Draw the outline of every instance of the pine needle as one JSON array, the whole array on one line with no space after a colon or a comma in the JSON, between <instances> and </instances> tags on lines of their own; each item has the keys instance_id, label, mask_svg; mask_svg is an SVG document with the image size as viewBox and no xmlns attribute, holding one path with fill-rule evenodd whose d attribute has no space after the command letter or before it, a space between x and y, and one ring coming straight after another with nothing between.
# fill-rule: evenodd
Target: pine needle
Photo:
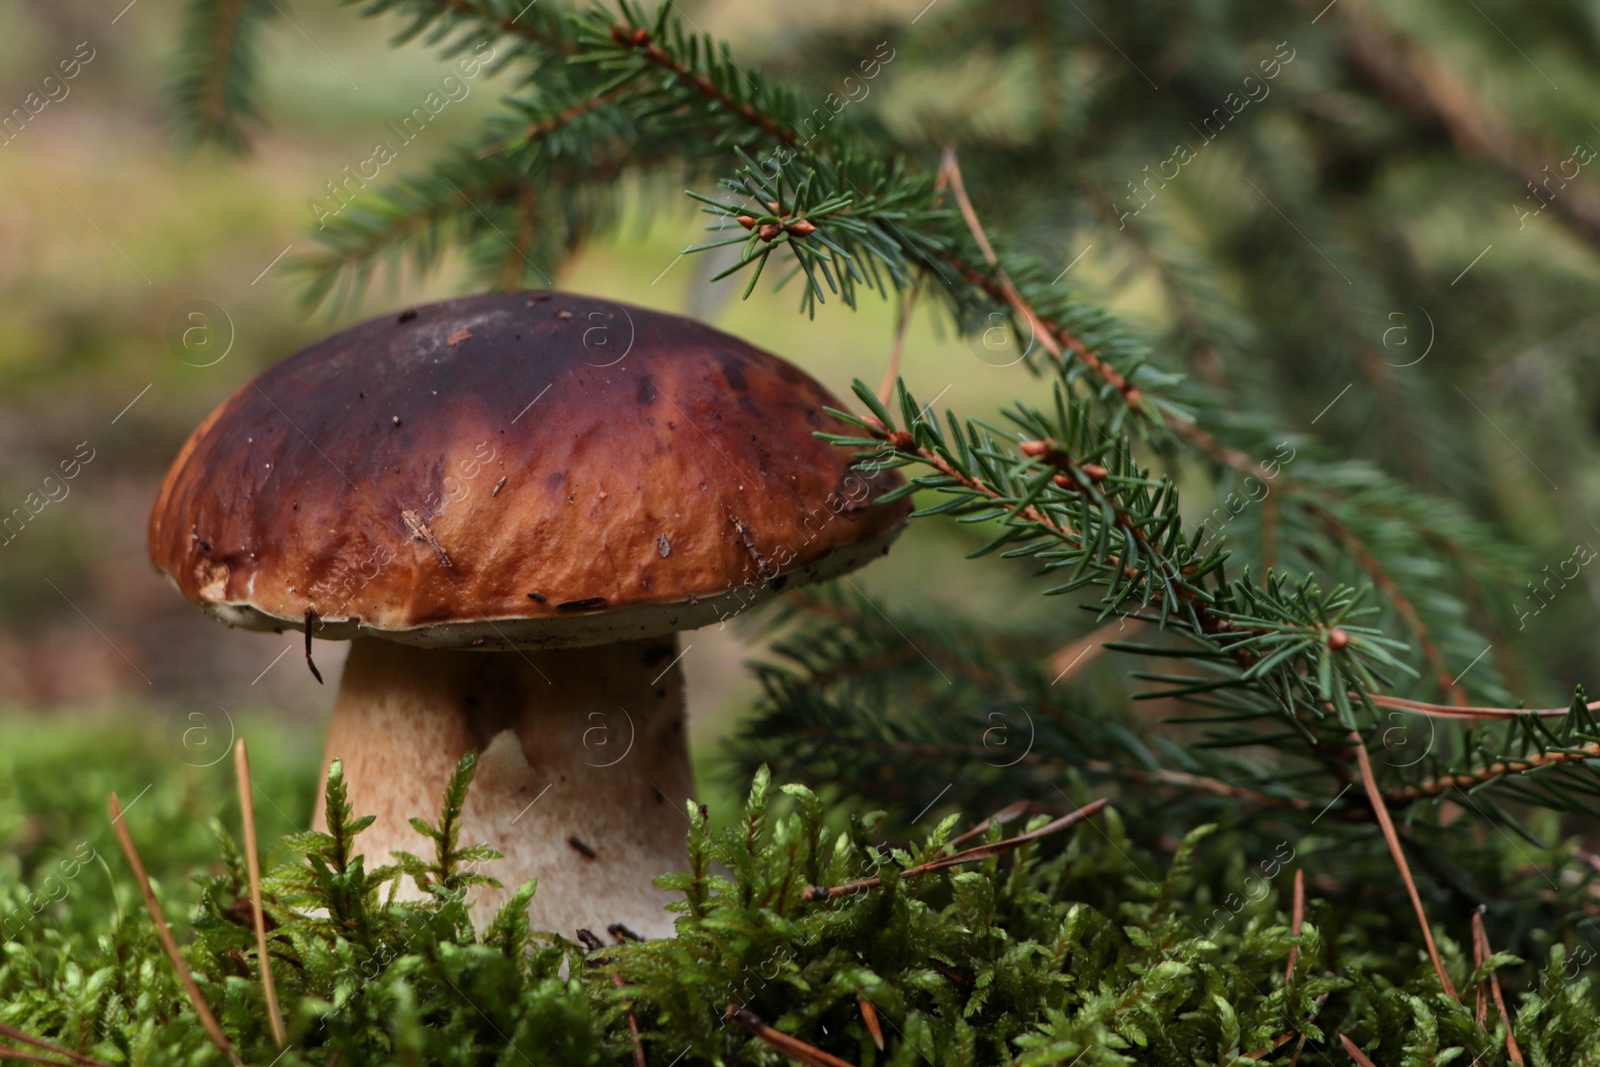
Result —
<instances>
[{"instance_id":1,"label":"pine needle","mask_svg":"<svg viewBox=\"0 0 1600 1067\"><path fill-rule=\"evenodd\" d=\"M1013 850L1026 843L1067 828L1097 813L1107 805L1108 799L1102 797L1036 830L991 844L982 845L903 870L900 874L900 878L910 878L946 868L984 860ZM875 877L860 881L831 887L810 885L802 892L802 900L818 901L865 891L881 885L881 878Z\"/></svg>"},{"instance_id":2,"label":"pine needle","mask_svg":"<svg viewBox=\"0 0 1600 1067\"><path fill-rule=\"evenodd\" d=\"M1506 1033L1505 1042L1508 1056L1517 1067L1524 1067L1525 1061L1513 1032L1512 1019L1506 1005L1497 973L1491 969L1488 977L1493 999ZM1485 907L1481 905L1474 911L1472 920L1475 949L1475 956L1480 964L1492 954L1483 921ZM1479 1024L1484 1022L1480 1006ZM1481 1005L1482 990L1480 986L1479 996Z\"/></svg>"},{"instance_id":3,"label":"pine needle","mask_svg":"<svg viewBox=\"0 0 1600 1067\"><path fill-rule=\"evenodd\" d=\"M726 1010L727 1015L748 1028L758 1038L789 1058L808 1067L854 1067L848 1062L773 1028L749 1010L730 1004Z\"/></svg>"},{"instance_id":4,"label":"pine needle","mask_svg":"<svg viewBox=\"0 0 1600 1067\"><path fill-rule=\"evenodd\" d=\"M1032 801L1022 800L1013 803L1003 808L957 837L948 842L949 847L954 847L986 832L991 822L997 822L1001 825L1006 825L1025 814L1032 805Z\"/></svg>"},{"instance_id":5,"label":"pine needle","mask_svg":"<svg viewBox=\"0 0 1600 1067\"><path fill-rule=\"evenodd\" d=\"M870 1000L864 996L859 996L858 1003L860 1013L877 1049L881 1051L885 1049L885 1043L877 1012Z\"/></svg>"},{"instance_id":6,"label":"pine needle","mask_svg":"<svg viewBox=\"0 0 1600 1067\"><path fill-rule=\"evenodd\" d=\"M108 800L108 808L115 833L132 869L161 942L201 1022L212 1042L237 1067L245 1067L203 997L184 959L152 889L144 867L123 816L123 811L117 796L113 791Z\"/></svg>"},{"instance_id":7,"label":"pine needle","mask_svg":"<svg viewBox=\"0 0 1600 1067\"><path fill-rule=\"evenodd\" d=\"M244 831L244 839L251 896L252 912L263 990L274 1040L281 1049L287 1043L286 1032L277 996L266 939L265 920L262 897L258 847L253 804L253 790L245 739L240 737L235 744L235 762Z\"/></svg>"},{"instance_id":8,"label":"pine needle","mask_svg":"<svg viewBox=\"0 0 1600 1067\"><path fill-rule=\"evenodd\" d=\"M1369 754L1362 739L1357 735L1353 735L1354 746L1364 785L1370 802L1415 910L1424 940L1436 973L1445 992L1453 999L1460 999L1446 971L1432 935L1431 928L1387 806L1375 780Z\"/></svg>"},{"instance_id":9,"label":"pine needle","mask_svg":"<svg viewBox=\"0 0 1600 1067\"><path fill-rule=\"evenodd\" d=\"M1376 1067L1375 1063L1368 1057L1342 1032L1338 1037L1346 1051L1360 1067Z\"/></svg>"},{"instance_id":10,"label":"pine needle","mask_svg":"<svg viewBox=\"0 0 1600 1067\"><path fill-rule=\"evenodd\" d=\"M103 1062L82 1053L74 1051L29 1034L17 1028L0 1022L0 1035L11 1039L64 1057L84 1067L108 1067Z\"/></svg>"},{"instance_id":11,"label":"pine needle","mask_svg":"<svg viewBox=\"0 0 1600 1067\"><path fill-rule=\"evenodd\" d=\"M1291 932L1298 937L1302 932L1305 904L1304 872L1302 867L1296 870L1293 886L1293 898L1291 920ZM1285 978L1286 985L1292 979L1299 955L1299 945L1294 945L1289 949Z\"/></svg>"},{"instance_id":12,"label":"pine needle","mask_svg":"<svg viewBox=\"0 0 1600 1067\"><path fill-rule=\"evenodd\" d=\"M61 1061L38 1054L4 1046L0 1046L0 1061L6 1060L55 1065L61 1067Z\"/></svg>"}]
</instances>

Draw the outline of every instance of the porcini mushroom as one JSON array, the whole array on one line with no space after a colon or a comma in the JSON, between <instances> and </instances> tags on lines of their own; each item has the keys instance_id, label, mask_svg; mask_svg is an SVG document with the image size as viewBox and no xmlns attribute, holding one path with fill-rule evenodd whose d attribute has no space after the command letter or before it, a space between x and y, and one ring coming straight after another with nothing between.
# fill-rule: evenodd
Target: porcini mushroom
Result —
<instances>
[{"instance_id":1,"label":"porcini mushroom","mask_svg":"<svg viewBox=\"0 0 1600 1067\"><path fill-rule=\"evenodd\" d=\"M505 856L488 870L504 888L475 890L475 913L496 907L528 877L540 881L529 912L535 928L565 933L621 923L648 937L671 932L666 895L651 879L683 866L690 778L678 633L723 620L788 585L817 581L852 570L885 551L907 518L908 502L877 503L899 477L854 471L850 454L813 436L844 425L823 410L839 404L817 381L780 359L695 321L606 301L563 294L496 293L424 306L347 329L270 368L223 403L191 436L166 477L149 522L151 560L191 600L232 627L308 631L307 638L353 641L330 724L325 763L342 758L353 808L377 819L358 841L372 864L423 846L408 817L433 813L459 757L476 749L480 763L464 809L462 841L488 843Z\"/></svg>"}]
</instances>

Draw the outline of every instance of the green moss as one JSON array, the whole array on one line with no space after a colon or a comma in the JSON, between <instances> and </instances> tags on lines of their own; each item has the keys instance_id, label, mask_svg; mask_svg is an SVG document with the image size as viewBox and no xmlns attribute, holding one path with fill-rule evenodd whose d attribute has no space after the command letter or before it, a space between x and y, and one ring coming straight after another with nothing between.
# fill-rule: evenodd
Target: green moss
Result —
<instances>
[{"instance_id":1,"label":"green moss","mask_svg":"<svg viewBox=\"0 0 1600 1067\"><path fill-rule=\"evenodd\" d=\"M0 1021L111 1063L221 1063L164 956L104 813L104 794L141 778L153 782L126 816L205 998L247 1064L621 1064L631 1062L630 1006L650 1064L785 1063L788 1058L727 1012L737 1005L784 1033L854 1064L1289 1064L1304 1033L1301 1062L1348 1062L1337 1035L1346 1033L1378 1063L1509 1063L1492 1007L1486 1027L1474 1022L1475 994L1488 973L1449 940L1442 945L1463 1000L1445 997L1413 938L1374 935L1370 916L1342 914L1312 886L1303 933L1291 934L1286 912L1292 865L1272 870L1263 894L1219 920L1217 906L1241 875L1233 837L1194 831L1163 869L1126 834L1117 809L997 856L908 878L900 872L948 852L962 820L951 815L921 841L886 846L875 833L881 818L757 775L740 818L714 833L700 809L690 810L689 868L663 880L682 894L676 938L595 948L528 928L524 908L532 883L482 932L472 930L462 900L467 884L495 872L493 856L456 840L452 817L473 767L465 760L452 799L419 828L417 856L373 870L350 847L366 821L347 809L337 768L328 782L329 832L293 834L270 847L264 885L272 965L291 1041L280 1056L265 1016L230 778L223 765L175 773L158 739L111 734L89 753L52 730L34 744L13 747L0 779L0 826L9 842L0 876L0 906L13 916L0 965ZM1600 1039L1585 947L1560 949L1509 994L1528 1063L1594 1064ZM265 746L255 759L258 790L289 795L308 784L288 753ZM807 899L806 885L839 885L877 876L879 887L825 900ZM431 885L427 902L392 902L395 878L417 876ZM872 1003L885 1042L878 1050L859 1004ZM1020 829L993 823L977 835L993 842ZM1491 963L1514 976L1518 960L1497 956ZM1259 1061L1243 1059L1286 1038Z\"/></svg>"}]
</instances>

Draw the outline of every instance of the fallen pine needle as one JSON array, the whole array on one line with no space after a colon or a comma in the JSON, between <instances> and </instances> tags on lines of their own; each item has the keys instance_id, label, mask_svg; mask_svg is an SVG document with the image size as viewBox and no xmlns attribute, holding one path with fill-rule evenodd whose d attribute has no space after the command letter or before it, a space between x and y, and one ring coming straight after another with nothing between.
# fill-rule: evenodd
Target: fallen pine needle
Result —
<instances>
[{"instance_id":1,"label":"fallen pine needle","mask_svg":"<svg viewBox=\"0 0 1600 1067\"><path fill-rule=\"evenodd\" d=\"M67 1058L75 1063L89 1067L108 1067L103 1062L87 1055L61 1046L29 1034L17 1028L0 1022L0 1035L11 1039Z\"/></svg>"},{"instance_id":2,"label":"fallen pine needle","mask_svg":"<svg viewBox=\"0 0 1600 1067\"><path fill-rule=\"evenodd\" d=\"M281 1048L286 1044L287 1038L278 1000L267 946L255 821L253 806L253 789L245 740L241 736L235 744L235 760L241 807L254 927L263 988L271 1029L277 1046Z\"/></svg>"},{"instance_id":3,"label":"fallen pine needle","mask_svg":"<svg viewBox=\"0 0 1600 1067\"><path fill-rule=\"evenodd\" d=\"M882 1051L885 1047L884 1039L876 1010L870 1000L861 995L858 999L859 1008L863 1019L878 1050Z\"/></svg>"},{"instance_id":4,"label":"fallen pine needle","mask_svg":"<svg viewBox=\"0 0 1600 1067\"><path fill-rule=\"evenodd\" d=\"M1481 967L1486 957L1486 939L1480 937L1481 925L1480 911L1475 911L1473 918L1473 946L1474 968ZM1474 1017L1475 1023L1481 1028L1487 1024L1487 993L1485 984L1480 983L1476 991Z\"/></svg>"},{"instance_id":5,"label":"fallen pine needle","mask_svg":"<svg viewBox=\"0 0 1600 1067\"><path fill-rule=\"evenodd\" d=\"M1031 804L1029 800L1021 800L1001 809L967 831L947 843L952 847L957 846L977 836L986 832L991 822L997 821L1002 825L1008 824L1026 813Z\"/></svg>"},{"instance_id":6,"label":"fallen pine needle","mask_svg":"<svg viewBox=\"0 0 1600 1067\"><path fill-rule=\"evenodd\" d=\"M40 1054L0 1045L0 1060L6 1060L55 1065L55 1067L64 1067L61 1060L50 1058Z\"/></svg>"},{"instance_id":7,"label":"fallen pine needle","mask_svg":"<svg viewBox=\"0 0 1600 1067\"><path fill-rule=\"evenodd\" d=\"M1304 878L1303 868L1297 868L1293 886L1293 899L1291 919L1291 932L1298 937L1302 932L1305 903ZM1286 986L1292 978L1298 959L1299 951L1298 944L1289 949L1285 978Z\"/></svg>"},{"instance_id":8,"label":"fallen pine needle","mask_svg":"<svg viewBox=\"0 0 1600 1067\"><path fill-rule=\"evenodd\" d=\"M775 1029L747 1009L728 1004L726 1014L746 1027L758 1038L789 1058L810 1067L854 1067L849 1063L807 1043Z\"/></svg>"},{"instance_id":9,"label":"fallen pine needle","mask_svg":"<svg viewBox=\"0 0 1600 1067\"><path fill-rule=\"evenodd\" d=\"M1360 1067L1376 1067L1375 1063L1368 1057L1345 1035L1341 1033L1339 1036L1345 1050Z\"/></svg>"},{"instance_id":10,"label":"fallen pine needle","mask_svg":"<svg viewBox=\"0 0 1600 1067\"><path fill-rule=\"evenodd\" d=\"M635 1067L647 1067L646 1055L643 1047L640 1028L632 1003L624 1000L626 1018L630 1033ZM625 988L626 983L620 974L612 974L611 978L614 986L619 989Z\"/></svg>"},{"instance_id":11,"label":"fallen pine needle","mask_svg":"<svg viewBox=\"0 0 1600 1067\"><path fill-rule=\"evenodd\" d=\"M1489 974L1489 982L1493 1000L1506 1032L1505 1042L1508 1056L1517 1067L1525 1067L1525 1061L1513 1033L1512 1020L1507 1008L1496 972L1491 970ZM1473 913L1473 927L1475 946L1475 954L1480 963L1492 954L1483 921L1484 907L1480 905Z\"/></svg>"},{"instance_id":12,"label":"fallen pine needle","mask_svg":"<svg viewBox=\"0 0 1600 1067\"><path fill-rule=\"evenodd\" d=\"M1445 969L1434 940L1426 914L1396 831L1383 797L1378 788L1364 741L1357 735L1353 735L1354 746L1363 781L1369 800L1413 905L1431 961L1444 990L1452 999L1460 1000L1457 992Z\"/></svg>"},{"instance_id":13,"label":"fallen pine needle","mask_svg":"<svg viewBox=\"0 0 1600 1067\"><path fill-rule=\"evenodd\" d=\"M161 942L203 1026L213 1043L237 1067L243 1067L243 1062L236 1053L205 1001L190 972L150 885L148 877L123 817L123 812L116 794L112 793L107 803L116 835L132 869Z\"/></svg>"},{"instance_id":14,"label":"fallen pine needle","mask_svg":"<svg viewBox=\"0 0 1600 1067\"><path fill-rule=\"evenodd\" d=\"M951 867L979 861L1011 851L1026 843L1067 828L1099 812L1109 801L1105 798L1101 798L1033 831L995 843L982 845L933 860L901 871L900 878L909 878ZM810 885L802 892L802 901L818 901L865 891L881 886L881 878L873 877L862 881L829 887Z\"/></svg>"}]
</instances>

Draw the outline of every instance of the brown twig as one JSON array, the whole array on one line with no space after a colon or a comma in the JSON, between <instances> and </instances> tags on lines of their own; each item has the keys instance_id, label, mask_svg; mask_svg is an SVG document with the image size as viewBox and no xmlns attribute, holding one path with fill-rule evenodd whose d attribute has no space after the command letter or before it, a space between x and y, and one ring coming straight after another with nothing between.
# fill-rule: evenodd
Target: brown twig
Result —
<instances>
[{"instance_id":1,"label":"brown twig","mask_svg":"<svg viewBox=\"0 0 1600 1067\"><path fill-rule=\"evenodd\" d=\"M532 251L535 238L535 230L537 199L532 185L524 184L517 194L517 224L514 240L508 242L510 254L506 256L502 272L501 288L506 291L515 291L522 288L523 268L532 264L528 254Z\"/></svg>"},{"instance_id":2,"label":"brown twig","mask_svg":"<svg viewBox=\"0 0 1600 1067\"><path fill-rule=\"evenodd\" d=\"M570 56L578 51L578 47L572 42L559 38L553 40L541 34L535 26L521 20L521 14L509 17L472 0L445 0L449 7L466 16L493 23L501 31L528 41L554 48Z\"/></svg>"},{"instance_id":3,"label":"brown twig","mask_svg":"<svg viewBox=\"0 0 1600 1067\"><path fill-rule=\"evenodd\" d=\"M613 41L637 51L652 64L668 72L681 82L690 86L712 101L792 148L801 146L793 132L786 129L770 117L758 111L748 102L736 102L713 83L709 78L682 65L653 42L650 32L643 28L630 28L619 23L612 26L611 34Z\"/></svg>"},{"instance_id":4,"label":"brown twig","mask_svg":"<svg viewBox=\"0 0 1600 1067\"><path fill-rule=\"evenodd\" d=\"M1508 1056L1516 1067L1525 1067L1525 1061L1513 1032L1512 1019L1506 1005L1497 973L1491 969L1488 978L1493 1000L1502 1023L1505 1028L1505 1043ZM1480 965L1492 955L1483 920L1485 907L1481 905L1473 912L1472 920L1475 950L1475 957ZM1480 1013L1478 1020L1480 1027L1484 1022L1481 1005L1482 990L1480 985L1479 995Z\"/></svg>"},{"instance_id":5,"label":"brown twig","mask_svg":"<svg viewBox=\"0 0 1600 1067\"><path fill-rule=\"evenodd\" d=\"M216 6L216 18L210 44L210 57L200 95L200 114L207 127L213 131L221 127L225 116L227 104L227 70L238 60L239 50L237 36L244 4L242 0L225 0Z\"/></svg>"},{"instance_id":6,"label":"brown twig","mask_svg":"<svg viewBox=\"0 0 1600 1067\"><path fill-rule=\"evenodd\" d=\"M545 136L623 95L630 90L631 86L623 86L581 101L546 119L527 124L515 140L526 142ZM479 151L476 158L484 159L511 148L513 141L509 139L489 146Z\"/></svg>"},{"instance_id":7,"label":"brown twig","mask_svg":"<svg viewBox=\"0 0 1600 1067\"><path fill-rule=\"evenodd\" d=\"M1345 1050L1360 1067L1376 1067L1375 1063L1368 1057L1344 1034L1340 1033L1339 1038Z\"/></svg>"},{"instance_id":8,"label":"brown twig","mask_svg":"<svg viewBox=\"0 0 1600 1067\"><path fill-rule=\"evenodd\" d=\"M107 1067L103 1062L80 1052L75 1051L29 1034L11 1025L0 1023L0 1035L33 1047L41 1049L67 1058L83 1067Z\"/></svg>"},{"instance_id":9,"label":"brown twig","mask_svg":"<svg viewBox=\"0 0 1600 1067\"><path fill-rule=\"evenodd\" d=\"M245 1067L203 997L184 959L152 889L144 867L123 816L123 811L117 796L113 791L108 800L108 808L115 833L134 874L164 950L169 958L203 1026L212 1042L237 1067Z\"/></svg>"},{"instance_id":10,"label":"brown twig","mask_svg":"<svg viewBox=\"0 0 1600 1067\"><path fill-rule=\"evenodd\" d=\"M1270 494L1263 502L1261 529L1262 555L1261 567L1264 574L1270 573L1276 563L1277 531L1280 509L1280 494Z\"/></svg>"},{"instance_id":11,"label":"brown twig","mask_svg":"<svg viewBox=\"0 0 1600 1067\"><path fill-rule=\"evenodd\" d=\"M998 258L984 231L967 194L953 147L946 147L938 176L954 193L958 206L970 231L992 272L992 278L952 253L945 253L944 259L965 277L998 301L1009 306L1028 323L1031 331L1048 353L1059 363L1068 350L1106 382L1118 390L1132 409L1142 411L1143 395L1114 368L1094 354L1085 342L1063 329L1042 319L1022 296L998 262Z\"/></svg>"},{"instance_id":12,"label":"brown twig","mask_svg":"<svg viewBox=\"0 0 1600 1067\"><path fill-rule=\"evenodd\" d=\"M1456 788L1468 792L1477 786L1494 779L1543 767L1592 760L1600 757L1600 743L1589 743L1575 748L1552 751L1506 761L1501 761L1463 773L1446 775L1393 791L1386 796L1392 803L1408 803L1440 795Z\"/></svg>"},{"instance_id":13,"label":"brown twig","mask_svg":"<svg viewBox=\"0 0 1600 1067\"><path fill-rule=\"evenodd\" d=\"M1444 990L1453 999L1459 999L1457 992L1443 964L1434 940L1429 922L1384 798L1376 782L1369 754L1359 735L1353 735L1352 739L1361 776L1370 803L1377 818L1393 858L1412 902L1432 964Z\"/></svg>"},{"instance_id":14,"label":"brown twig","mask_svg":"<svg viewBox=\"0 0 1600 1067\"><path fill-rule=\"evenodd\" d=\"M253 805L253 788L245 740L241 736L235 744L235 760L237 783L240 798L246 856L251 895L252 913L262 984L270 1025L276 1045L281 1048L288 1042L276 990L267 944L255 819Z\"/></svg>"},{"instance_id":15,"label":"brown twig","mask_svg":"<svg viewBox=\"0 0 1600 1067\"><path fill-rule=\"evenodd\" d=\"M1098 813L1109 801L1102 797L1035 830L996 843L986 844L935 859L899 872L902 879L914 877L951 867L979 861L1011 851L1026 843L1067 828ZM881 885L881 878L874 877L860 881L831 887L811 885L806 887L801 898L806 901L818 901L866 891Z\"/></svg>"},{"instance_id":16,"label":"brown twig","mask_svg":"<svg viewBox=\"0 0 1600 1067\"><path fill-rule=\"evenodd\" d=\"M726 1015L742 1024L758 1038L789 1058L809 1067L854 1067L849 1063L799 1039L783 1033L770 1026L748 1009L729 1004L726 1009Z\"/></svg>"}]
</instances>

